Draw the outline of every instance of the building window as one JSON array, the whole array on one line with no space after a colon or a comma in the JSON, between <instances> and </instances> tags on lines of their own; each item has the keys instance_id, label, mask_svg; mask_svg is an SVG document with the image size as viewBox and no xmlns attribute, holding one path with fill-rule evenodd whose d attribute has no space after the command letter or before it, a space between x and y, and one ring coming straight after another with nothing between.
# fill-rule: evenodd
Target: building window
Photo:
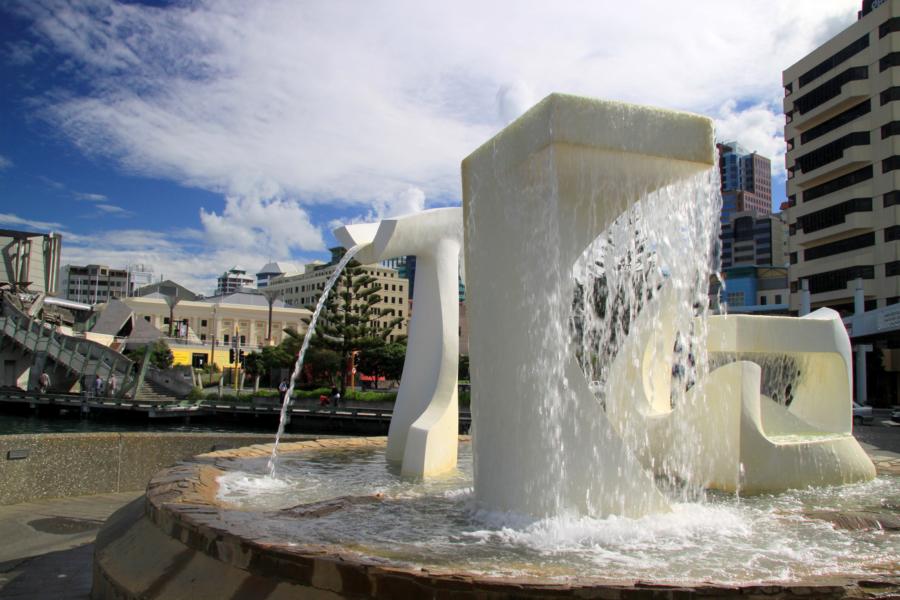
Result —
<instances>
[{"instance_id":1,"label":"building window","mask_svg":"<svg viewBox=\"0 0 900 600\"><path fill-rule=\"evenodd\" d=\"M797 264L798 260L798 253L796 252L791 252L790 255L790 264Z\"/></svg>"},{"instance_id":2,"label":"building window","mask_svg":"<svg viewBox=\"0 0 900 600\"><path fill-rule=\"evenodd\" d=\"M223 337L223 343L228 344L230 340L230 338L229 334L224 334Z\"/></svg>"},{"instance_id":3,"label":"building window","mask_svg":"<svg viewBox=\"0 0 900 600\"><path fill-rule=\"evenodd\" d=\"M866 266L857 266L834 270L813 275L808 277L810 293L815 294L845 289L848 282L858 278L869 279L874 279L874 266L868 265Z\"/></svg>"},{"instance_id":4,"label":"building window","mask_svg":"<svg viewBox=\"0 0 900 600\"><path fill-rule=\"evenodd\" d=\"M900 17L893 17L882 23L879 27L879 38L882 38L891 33L896 31L900 31Z\"/></svg>"},{"instance_id":5,"label":"building window","mask_svg":"<svg viewBox=\"0 0 900 600\"><path fill-rule=\"evenodd\" d=\"M151 317L148 315L146 315L143 317L146 322L151 322Z\"/></svg>"},{"instance_id":6,"label":"building window","mask_svg":"<svg viewBox=\"0 0 900 600\"><path fill-rule=\"evenodd\" d=\"M888 277L900 275L900 261L893 261L885 264L885 276Z\"/></svg>"},{"instance_id":7,"label":"building window","mask_svg":"<svg viewBox=\"0 0 900 600\"><path fill-rule=\"evenodd\" d=\"M900 203L900 191L892 191L887 193L883 197L883 209L894 205Z\"/></svg>"},{"instance_id":8,"label":"building window","mask_svg":"<svg viewBox=\"0 0 900 600\"><path fill-rule=\"evenodd\" d=\"M889 68L900 65L900 52L891 52L880 59L879 64L879 68L882 72Z\"/></svg>"},{"instance_id":9,"label":"building window","mask_svg":"<svg viewBox=\"0 0 900 600\"><path fill-rule=\"evenodd\" d=\"M803 173L808 173L825 165L843 158L844 151L850 147L866 145L870 144L870 135L868 131L863 132L852 132L802 156L798 157L796 161Z\"/></svg>"},{"instance_id":10,"label":"building window","mask_svg":"<svg viewBox=\"0 0 900 600\"><path fill-rule=\"evenodd\" d=\"M900 121L891 121L881 127L881 138L884 139L895 135L900 134Z\"/></svg>"},{"instance_id":11,"label":"building window","mask_svg":"<svg viewBox=\"0 0 900 600\"><path fill-rule=\"evenodd\" d=\"M821 245L804 251L804 260L809 261L844 253L855 250L875 245L875 236L874 232L869 232L864 234ZM900 230L900 226L896 229ZM887 229L885 233L887 236Z\"/></svg>"},{"instance_id":12,"label":"building window","mask_svg":"<svg viewBox=\"0 0 900 600\"><path fill-rule=\"evenodd\" d=\"M885 173L895 170L900 169L900 155L894 155L889 157L882 160L882 172Z\"/></svg>"},{"instance_id":13,"label":"building window","mask_svg":"<svg viewBox=\"0 0 900 600\"><path fill-rule=\"evenodd\" d=\"M203 319L202 321L201 319L201 327L207 327L207 320Z\"/></svg>"},{"instance_id":14,"label":"building window","mask_svg":"<svg viewBox=\"0 0 900 600\"><path fill-rule=\"evenodd\" d=\"M200 337L201 342L205 342L207 338L206 334L201 334Z\"/></svg>"},{"instance_id":15,"label":"building window","mask_svg":"<svg viewBox=\"0 0 900 600\"><path fill-rule=\"evenodd\" d=\"M727 295L727 304L734 306L744 306L744 292L728 292Z\"/></svg>"},{"instance_id":16,"label":"building window","mask_svg":"<svg viewBox=\"0 0 900 600\"><path fill-rule=\"evenodd\" d=\"M847 46L818 64L811 69L800 76L798 83L801 88L827 72L835 68L869 46L869 37L867 32L865 35Z\"/></svg>"},{"instance_id":17,"label":"building window","mask_svg":"<svg viewBox=\"0 0 900 600\"><path fill-rule=\"evenodd\" d=\"M764 306L767 305L767 296L761 296L760 299L760 305Z\"/></svg>"},{"instance_id":18,"label":"building window","mask_svg":"<svg viewBox=\"0 0 900 600\"><path fill-rule=\"evenodd\" d=\"M776 294L775 297L775 304L779 305L782 304L782 297L780 294Z\"/></svg>"},{"instance_id":19,"label":"building window","mask_svg":"<svg viewBox=\"0 0 900 600\"><path fill-rule=\"evenodd\" d=\"M880 103L882 106L888 103L893 101L900 100L900 86L894 86L885 90L880 93Z\"/></svg>"},{"instance_id":20,"label":"building window","mask_svg":"<svg viewBox=\"0 0 900 600\"><path fill-rule=\"evenodd\" d=\"M862 168L842 176L813 187L803 192L803 202L811 201L832 193L871 179L873 176L873 169L871 165Z\"/></svg>"},{"instance_id":21,"label":"building window","mask_svg":"<svg viewBox=\"0 0 900 600\"><path fill-rule=\"evenodd\" d=\"M799 217L797 221L797 227L806 233L810 233L844 223L847 215L859 212L872 212L872 198L855 198L816 212Z\"/></svg>"},{"instance_id":22,"label":"building window","mask_svg":"<svg viewBox=\"0 0 900 600\"><path fill-rule=\"evenodd\" d=\"M891 226L884 229L884 241L887 242L894 241L900 239L900 226L894 225L896 226Z\"/></svg>"},{"instance_id":23,"label":"building window","mask_svg":"<svg viewBox=\"0 0 900 600\"><path fill-rule=\"evenodd\" d=\"M802 114L811 110L840 95L843 85L849 82L857 80L864 80L868 78L868 68L864 66L849 68L802 96L795 101L795 108Z\"/></svg>"}]
</instances>

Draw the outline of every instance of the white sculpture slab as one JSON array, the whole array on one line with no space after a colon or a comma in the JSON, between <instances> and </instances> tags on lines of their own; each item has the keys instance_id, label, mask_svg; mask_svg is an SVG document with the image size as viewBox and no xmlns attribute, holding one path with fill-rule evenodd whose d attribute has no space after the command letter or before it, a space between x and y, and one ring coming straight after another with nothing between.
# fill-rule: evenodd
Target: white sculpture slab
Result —
<instances>
[{"instance_id":1,"label":"white sculpture slab","mask_svg":"<svg viewBox=\"0 0 900 600\"><path fill-rule=\"evenodd\" d=\"M571 514L638 516L668 509L648 472L625 446L600 409L569 348L568 316L573 294L572 265L585 249L621 213L645 194L711 168L715 152L711 120L694 115L554 94L549 96L462 162L467 296L470 330L475 492L477 501L488 508L540 516Z\"/></svg>"},{"instance_id":2,"label":"white sculpture slab","mask_svg":"<svg viewBox=\"0 0 900 600\"><path fill-rule=\"evenodd\" d=\"M335 236L346 246L365 244L356 257L361 263L369 264L404 255L416 255L415 296L406 356L389 432L387 459L400 463L403 476L432 476L452 469L457 465L458 429L458 368L459 346L458 272L462 238L462 208L455 207L429 210L372 224L349 225L335 230Z\"/></svg>"},{"instance_id":3,"label":"white sculpture slab","mask_svg":"<svg viewBox=\"0 0 900 600\"><path fill-rule=\"evenodd\" d=\"M644 465L659 474L677 477L705 487L745 494L778 492L815 485L833 485L870 480L875 474L875 467L852 434L852 377L849 338L837 312L825 308L801 318L739 315L709 317L707 349L711 358L725 354L736 361L715 369L695 385L678 406L670 407L670 391L676 331L671 317L676 296L665 287L639 316L611 368L613 375L606 400L607 414L619 434L632 445ZM793 359L800 369L789 407L761 393L761 364L774 357Z\"/></svg>"}]
</instances>

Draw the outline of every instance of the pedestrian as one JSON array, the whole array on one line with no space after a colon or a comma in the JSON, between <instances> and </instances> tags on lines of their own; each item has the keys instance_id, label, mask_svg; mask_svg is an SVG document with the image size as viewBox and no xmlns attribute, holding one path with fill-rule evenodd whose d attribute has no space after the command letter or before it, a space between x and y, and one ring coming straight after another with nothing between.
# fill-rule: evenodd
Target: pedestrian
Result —
<instances>
[{"instance_id":1,"label":"pedestrian","mask_svg":"<svg viewBox=\"0 0 900 600\"><path fill-rule=\"evenodd\" d=\"M287 380L283 379L279 385L278 388L279 391L282 396L286 393L289 387L288 384Z\"/></svg>"},{"instance_id":2,"label":"pedestrian","mask_svg":"<svg viewBox=\"0 0 900 600\"><path fill-rule=\"evenodd\" d=\"M94 395L101 398L103 389L103 382L102 378L98 374L95 378L93 389Z\"/></svg>"},{"instance_id":3,"label":"pedestrian","mask_svg":"<svg viewBox=\"0 0 900 600\"><path fill-rule=\"evenodd\" d=\"M339 407L341 399L341 395L337 387L333 386L331 390L331 393L330 397L332 402L335 407Z\"/></svg>"},{"instance_id":4,"label":"pedestrian","mask_svg":"<svg viewBox=\"0 0 900 600\"><path fill-rule=\"evenodd\" d=\"M51 384L49 376L46 372L42 372L39 378L39 390L42 394L47 392Z\"/></svg>"},{"instance_id":5,"label":"pedestrian","mask_svg":"<svg viewBox=\"0 0 900 600\"><path fill-rule=\"evenodd\" d=\"M109 384L108 393L110 397L115 397L118 390L118 383L115 374L112 374L109 380Z\"/></svg>"}]
</instances>

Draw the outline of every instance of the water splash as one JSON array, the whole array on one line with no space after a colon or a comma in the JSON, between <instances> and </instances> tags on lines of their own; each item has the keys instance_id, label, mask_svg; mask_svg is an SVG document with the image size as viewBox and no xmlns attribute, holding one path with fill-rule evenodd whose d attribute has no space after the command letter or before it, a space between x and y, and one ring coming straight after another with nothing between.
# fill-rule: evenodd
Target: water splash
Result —
<instances>
[{"instance_id":1,"label":"water splash","mask_svg":"<svg viewBox=\"0 0 900 600\"><path fill-rule=\"evenodd\" d=\"M720 200L718 170L714 168L644 195L587 248L572 269L576 284L569 323L572 348L599 402L598 410L621 411L640 418L613 418L626 445L655 470L675 482L691 471L702 450L691 444L677 444L676 456L658 457L648 454L648 432L642 421L650 415L667 413L678 405L704 401L701 394L692 393L696 384L710 371L706 349L709 283L717 274ZM700 491L675 485L665 491L676 500L684 501L696 498ZM678 422L680 440L696 439L689 422ZM649 375L641 369L649 364Z\"/></svg>"},{"instance_id":2,"label":"water splash","mask_svg":"<svg viewBox=\"0 0 900 600\"><path fill-rule=\"evenodd\" d=\"M277 464L277 452L280 439L285 429L287 412L294 389L296 380L300 373L306 352L314 332L317 321L330 292L343 270L357 252L362 248L360 244L349 249L337 264L331 276L327 281L319 298L300 348L298 354L288 387L283 398L280 414L279 425L271 455L268 461L267 470L269 477L274 478Z\"/></svg>"}]
</instances>

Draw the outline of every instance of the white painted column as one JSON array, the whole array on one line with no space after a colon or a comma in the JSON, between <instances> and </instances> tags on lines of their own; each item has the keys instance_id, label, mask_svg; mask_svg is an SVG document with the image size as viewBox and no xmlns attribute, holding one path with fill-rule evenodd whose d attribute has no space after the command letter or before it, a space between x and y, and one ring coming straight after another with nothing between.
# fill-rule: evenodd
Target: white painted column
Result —
<instances>
[{"instance_id":1,"label":"white painted column","mask_svg":"<svg viewBox=\"0 0 900 600\"><path fill-rule=\"evenodd\" d=\"M801 283L799 316L805 316L811 312L811 300L808 280L803 279L799 282Z\"/></svg>"}]
</instances>

